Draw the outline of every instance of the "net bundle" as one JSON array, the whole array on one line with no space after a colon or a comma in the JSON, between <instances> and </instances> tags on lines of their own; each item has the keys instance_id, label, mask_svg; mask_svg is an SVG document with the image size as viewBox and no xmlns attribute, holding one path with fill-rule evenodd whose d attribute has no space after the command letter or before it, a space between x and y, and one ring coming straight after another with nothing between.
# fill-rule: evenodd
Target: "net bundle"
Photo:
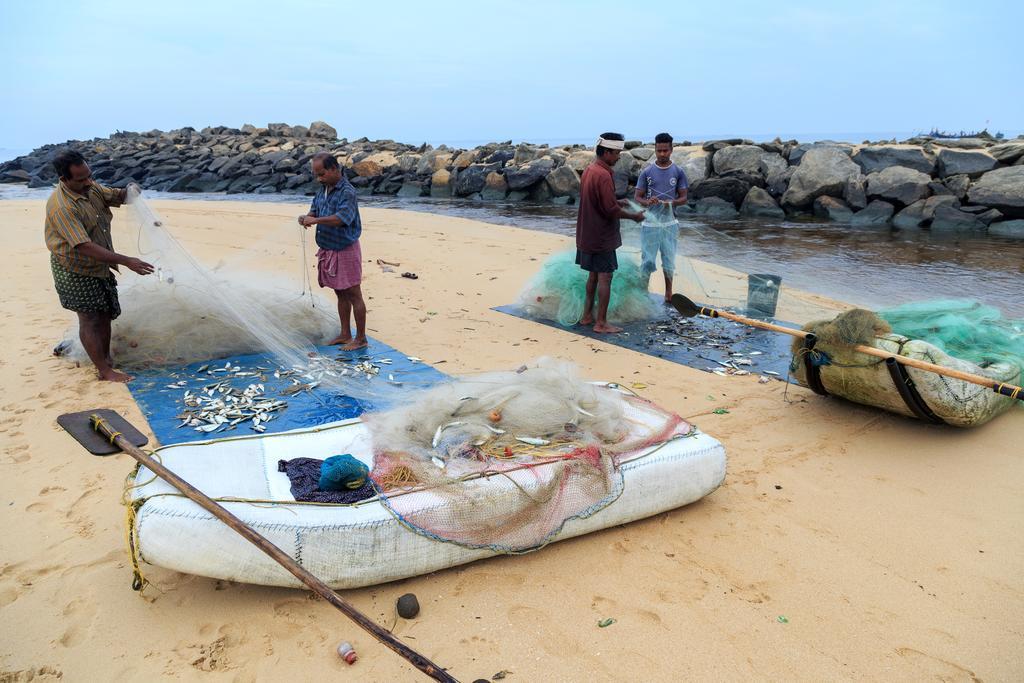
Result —
<instances>
[{"instance_id":1,"label":"net bundle","mask_svg":"<svg viewBox=\"0 0 1024 683\"><path fill-rule=\"evenodd\" d=\"M679 423L670 421L638 434L628 403L620 391L582 381L571 363L542 359L528 367L465 378L431 389L397 410L364 415L374 441L374 467L371 474L383 502L405 525L429 537L473 548L489 548L501 552L523 552L538 548L552 538L569 519L588 516L614 502L624 487L618 464L619 456L665 437Z\"/></svg>"},{"instance_id":2,"label":"net bundle","mask_svg":"<svg viewBox=\"0 0 1024 683\"><path fill-rule=\"evenodd\" d=\"M305 245L310 236L295 222L280 228L273 234L249 239L246 251L236 250L213 268L201 262L172 234L171 227L133 187L128 194L127 210L115 222L115 249L153 264L155 273L141 276L122 268L117 277L122 312L112 327L111 352L119 366L134 369L156 366L174 366L247 354L267 354L278 367L306 374L325 389L360 400L382 404L394 400L399 393L397 386L347 368L345 364L321 354L316 348L336 332L338 323L335 307L311 290L308 275L311 257ZM75 323L66 332L58 347L59 353L77 361L86 358ZM293 278L268 273L266 266L247 270L240 266L268 245L275 271L291 269L299 275Z\"/></svg>"},{"instance_id":3,"label":"net bundle","mask_svg":"<svg viewBox=\"0 0 1024 683\"><path fill-rule=\"evenodd\" d=\"M557 252L549 257L538 272L521 293L519 302L526 314L534 318L552 320L567 326L576 324L583 315L586 285L588 274L575 263L575 251ZM619 267L614 274L608 312L608 321L618 324L650 319L660 314L659 306L648 293L648 278L643 274L637 261L631 255L619 254Z\"/></svg>"},{"instance_id":4,"label":"net bundle","mask_svg":"<svg viewBox=\"0 0 1024 683\"><path fill-rule=\"evenodd\" d=\"M1024 372L1024 321L1005 318L997 308L971 300L939 300L911 303L879 311L879 315L891 326L893 331L910 338L927 341L952 356L972 362L983 368L994 363L1013 363Z\"/></svg>"}]
</instances>

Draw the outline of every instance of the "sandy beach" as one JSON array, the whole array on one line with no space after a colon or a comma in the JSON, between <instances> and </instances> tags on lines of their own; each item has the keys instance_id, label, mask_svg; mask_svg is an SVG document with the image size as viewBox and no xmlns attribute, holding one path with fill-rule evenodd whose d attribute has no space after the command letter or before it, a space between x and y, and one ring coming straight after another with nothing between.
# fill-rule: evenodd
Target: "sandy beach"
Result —
<instances>
[{"instance_id":1,"label":"sandy beach","mask_svg":"<svg viewBox=\"0 0 1024 683\"><path fill-rule=\"evenodd\" d=\"M369 335L453 374L511 368L544 354L575 361L589 378L643 385L638 393L692 421L725 444L730 462L722 488L696 504L649 519L556 544L530 555L495 558L409 580L343 593L356 607L387 627L395 623L394 600L406 591L418 594L423 613L413 621L398 620L393 632L465 682L507 671L506 681L717 680L1022 680L1024 674L1024 413L1017 409L976 430L937 428L779 383L758 384L755 377L720 377L490 310L513 301L546 256L571 244L561 236L420 213L364 208L363 259L401 262L395 273L365 264ZM421 680L416 671L309 592L229 583L148 567L151 586L141 598L131 590L120 491L133 462L128 456L91 457L55 424L58 414L98 407L114 408L138 427L146 424L125 386L96 382L92 369L50 356L70 320L54 294L43 237L44 202L38 201L0 202L0 222L7 232L2 323L0 446L0 682L171 679L225 681L337 679L367 681ZM244 252L252 235L269 233L299 213L297 205L170 201L154 203L188 249L209 263ZM361 660L348 668L334 651L341 639L354 643ZM295 265L257 254L250 261L261 270L284 272ZM729 273L709 268L707 273L727 285ZM402 279L400 271L415 271L418 280Z\"/></svg>"}]
</instances>

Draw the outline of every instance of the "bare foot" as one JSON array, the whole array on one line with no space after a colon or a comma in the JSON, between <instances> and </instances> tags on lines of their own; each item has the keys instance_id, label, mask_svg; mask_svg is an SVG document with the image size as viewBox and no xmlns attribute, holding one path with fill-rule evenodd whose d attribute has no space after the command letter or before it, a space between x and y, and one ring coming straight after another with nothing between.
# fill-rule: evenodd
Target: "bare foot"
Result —
<instances>
[{"instance_id":1,"label":"bare foot","mask_svg":"<svg viewBox=\"0 0 1024 683\"><path fill-rule=\"evenodd\" d=\"M585 315L578 320L578 324L588 326L594 324L595 321L593 315Z\"/></svg>"},{"instance_id":2,"label":"bare foot","mask_svg":"<svg viewBox=\"0 0 1024 683\"><path fill-rule=\"evenodd\" d=\"M350 341L342 346L342 350L349 351L368 347L368 341L364 338L357 338Z\"/></svg>"},{"instance_id":3,"label":"bare foot","mask_svg":"<svg viewBox=\"0 0 1024 683\"><path fill-rule=\"evenodd\" d=\"M593 331L597 333L601 333L612 334L622 332L623 328L604 323L605 324L597 324L593 327Z\"/></svg>"},{"instance_id":4,"label":"bare foot","mask_svg":"<svg viewBox=\"0 0 1024 683\"><path fill-rule=\"evenodd\" d=\"M327 345L341 345L350 343L352 340L351 336L340 335L328 342Z\"/></svg>"},{"instance_id":5,"label":"bare foot","mask_svg":"<svg viewBox=\"0 0 1024 683\"><path fill-rule=\"evenodd\" d=\"M132 377L124 373L111 369L99 372L99 378L104 381L108 381L122 383L126 383L132 380Z\"/></svg>"}]
</instances>

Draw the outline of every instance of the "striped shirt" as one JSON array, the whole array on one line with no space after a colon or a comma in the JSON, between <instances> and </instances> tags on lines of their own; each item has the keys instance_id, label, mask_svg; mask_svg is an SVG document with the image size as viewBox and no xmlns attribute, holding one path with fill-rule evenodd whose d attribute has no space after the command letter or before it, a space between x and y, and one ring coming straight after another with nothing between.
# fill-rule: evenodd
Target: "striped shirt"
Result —
<instances>
[{"instance_id":1,"label":"striped shirt","mask_svg":"<svg viewBox=\"0 0 1024 683\"><path fill-rule=\"evenodd\" d=\"M91 241L109 250L113 251L110 226L112 218L110 207L121 206L121 191L93 183L84 196L67 189L63 182L59 182L46 204L45 235L46 245L56 261L67 270L78 274L96 277L111 277L110 268L114 266L81 254L75 246Z\"/></svg>"},{"instance_id":2,"label":"striped shirt","mask_svg":"<svg viewBox=\"0 0 1024 683\"><path fill-rule=\"evenodd\" d=\"M316 225L316 243L322 249L340 251L350 246L358 240L361 234L361 223L355 189L343 174L338 183L331 188L323 187L316 194L311 204L310 213L316 217L335 215L341 220L341 226Z\"/></svg>"}]
</instances>

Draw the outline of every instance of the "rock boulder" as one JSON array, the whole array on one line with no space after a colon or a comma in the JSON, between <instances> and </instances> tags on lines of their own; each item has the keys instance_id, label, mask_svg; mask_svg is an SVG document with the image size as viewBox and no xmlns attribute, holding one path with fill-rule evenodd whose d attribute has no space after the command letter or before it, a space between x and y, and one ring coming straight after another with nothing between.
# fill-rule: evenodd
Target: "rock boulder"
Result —
<instances>
[{"instance_id":1,"label":"rock boulder","mask_svg":"<svg viewBox=\"0 0 1024 683\"><path fill-rule=\"evenodd\" d=\"M986 229L986 225L974 215L948 205L943 205L936 208L929 228L934 231L978 231Z\"/></svg>"},{"instance_id":2,"label":"rock boulder","mask_svg":"<svg viewBox=\"0 0 1024 683\"><path fill-rule=\"evenodd\" d=\"M481 197L485 200L500 200L505 198L508 190L508 186L504 175L496 171L487 174L484 187L481 191Z\"/></svg>"},{"instance_id":3,"label":"rock boulder","mask_svg":"<svg viewBox=\"0 0 1024 683\"><path fill-rule=\"evenodd\" d=\"M1024 218L1024 166L1013 166L997 169L986 173L969 188L968 195L971 203L996 208L1009 216Z\"/></svg>"},{"instance_id":4,"label":"rock boulder","mask_svg":"<svg viewBox=\"0 0 1024 683\"><path fill-rule=\"evenodd\" d=\"M506 181L510 189L515 190L525 189L533 185L542 179L553 170L554 162L551 158L541 158L532 161L522 166L506 166L505 171ZM624 154L622 158L627 158Z\"/></svg>"},{"instance_id":5,"label":"rock boulder","mask_svg":"<svg viewBox=\"0 0 1024 683\"><path fill-rule=\"evenodd\" d=\"M888 166L882 170L871 173L867 176L867 197L872 198L879 198L891 201L903 206L907 206L930 195L929 184L932 178L925 173L901 166Z\"/></svg>"},{"instance_id":6,"label":"rock boulder","mask_svg":"<svg viewBox=\"0 0 1024 683\"><path fill-rule=\"evenodd\" d=\"M333 141L338 139L337 133L336 129L325 122L321 121L316 121L311 124L308 130L310 137Z\"/></svg>"},{"instance_id":7,"label":"rock boulder","mask_svg":"<svg viewBox=\"0 0 1024 683\"><path fill-rule=\"evenodd\" d=\"M840 199L827 196L821 196L814 200L813 208L815 216L822 219L842 223L849 223L854 213L848 205Z\"/></svg>"},{"instance_id":8,"label":"rock boulder","mask_svg":"<svg viewBox=\"0 0 1024 683\"><path fill-rule=\"evenodd\" d=\"M816 198L823 195L838 196L842 195L848 180L860 174L860 169L843 150L830 146L822 146L809 149L802 157L800 164L791 179L788 188L782 198L782 204L795 207L809 206Z\"/></svg>"},{"instance_id":9,"label":"rock boulder","mask_svg":"<svg viewBox=\"0 0 1024 683\"><path fill-rule=\"evenodd\" d=\"M741 171L752 174L759 174L761 158L769 154L759 146L740 144L726 147L714 153L712 160L714 172L718 175L723 175L733 171Z\"/></svg>"},{"instance_id":10,"label":"rock boulder","mask_svg":"<svg viewBox=\"0 0 1024 683\"><path fill-rule=\"evenodd\" d=\"M439 198L450 197L452 194L451 181L451 173L443 167L433 172L431 177L430 194L431 197Z\"/></svg>"},{"instance_id":11,"label":"rock boulder","mask_svg":"<svg viewBox=\"0 0 1024 683\"><path fill-rule=\"evenodd\" d=\"M972 178L978 177L990 170L994 169L998 162L994 157L985 151L977 150L963 150L944 148L939 151L938 158L938 171L940 176L944 178L959 174L965 174Z\"/></svg>"},{"instance_id":12,"label":"rock boulder","mask_svg":"<svg viewBox=\"0 0 1024 683\"><path fill-rule=\"evenodd\" d=\"M488 174L496 171L501 167L497 164L472 164L456 174L453 190L453 194L458 197L465 197L482 191L486 184L486 178Z\"/></svg>"},{"instance_id":13,"label":"rock boulder","mask_svg":"<svg viewBox=\"0 0 1024 683\"><path fill-rule=\"evenodd\" d=\"M694 200L712 197L719 198L732 204L735 209L742 203L750 189L751 185L737 178L709 178L691 186L688 197Z\"/></svg>"},{"instance_id":14,"label":"rock boulder","mask_svg":"<svg viewBox=\"0 0 1024 683\"><path fill-rule=\"evenodd\" d=\"M564 165L553 170L546 178L546 180L551 190L553 196L569 196L574 197L579 196L580 186L580 177L571 167Z\"/></svg>"},{"instance_id":15,"label":"rock boulder","mask_svg":"<svg viewBox=\"0 0 1024 683\"><path fill-rule=\"evenodd\" d=\"M1017 219L990 224L988 230L989 234L1004 237L1020 239L1024 239L1024 219Z\"/></svg>"},{"instance_id":16,"label":"rock boulder","mask_svg":"<svg viewBox=\"0 0 1024 683\"><path fill-rule=\"evenodd\" d=\"M874 200L864 209L855 213L851 219L851 225L858 227L875 227L889 224L894 212L894 208L892 204L881 200Z\"/></svg>"},{"instance_id":17,"label":"rock boulder","mask_svg":"<svg viewBox=\"0 0 1024 683\"><path fill-rule=\"evenodd\" d=\"M756 186L750 188L743 201L739 211L741 215L752 217L759 217L779 219L785 219L785 213L766 190Z\"/></svg>"},{"instance_id":18,"label":"rock boulder","mask_svg":"<svg viewBox=\"0 0 1024 683\"><path fill-rule=\"evenodd\" d=\"M727 219L735 218L739 215L734 205L730 202L714 196L710 196L696 200L694 207L694 212L699 215Z\"/></svg>"},{"instance_id":19,"label":"rock boulder","mask_svg":"<svg viewBox=\"0 0 1024 683\"><path fill-rule=\"evenodd\" d=\"M922 147L915 145L870 145L861 148L854 153L852 157L853 161L858 164L866 175L895 166L905 167L931 175L935 169L935 161L934 157L926 153Z\"/></svg>"}]
</instances>

